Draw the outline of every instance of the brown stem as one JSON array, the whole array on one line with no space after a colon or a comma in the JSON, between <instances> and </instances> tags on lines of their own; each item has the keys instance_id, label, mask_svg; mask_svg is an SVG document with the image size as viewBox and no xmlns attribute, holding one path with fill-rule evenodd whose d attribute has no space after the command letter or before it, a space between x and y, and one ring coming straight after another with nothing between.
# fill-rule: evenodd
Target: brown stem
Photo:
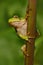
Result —
<instances>
[{"instance_id":1,"label":"brown stem","mask_svg":"<svg viewBox=\"0 0 43 65\"><path fill-rule=\"evenodd\" d=\"M34 39L33 37L33 39L29 39L30 41L29 43L29 40L26 44L27 48L26 47L28 55L29 56L25 56L25 65L33 65L34 55L34 41L35 43Z\"/></svg>"},{"instance_id":2,"label":"brown stem","mask_svg":"<svg viewBox=\"0 0 43 65\"><path fill-rule=\"evenodd\" d=\"M36 31L36 0L29 0L29 9L31 9L31 11L27 10L29 11L28 16L29 14L29 18L27 20L27 33L30 32L28 36L28 40L26 44L26 48L28 55L29 56L25 56L25 65L33 65L34 57L34 48L36 33L35 35Z\"/></svg>"}]
</instances>

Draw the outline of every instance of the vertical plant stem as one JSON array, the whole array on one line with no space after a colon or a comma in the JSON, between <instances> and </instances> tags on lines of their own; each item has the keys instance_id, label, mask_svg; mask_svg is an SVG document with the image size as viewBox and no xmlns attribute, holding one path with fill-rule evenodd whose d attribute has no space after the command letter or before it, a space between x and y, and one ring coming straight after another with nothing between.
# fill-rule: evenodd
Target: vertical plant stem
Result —
<instances>
[{"instance_id":1,"label":"vertical plant stem","mask_svg":"<svg viewBox=\"0 0 43 65\"><path fill-rule=\"evenodd\" d=\"M29 14L29 17L27 21L27 29L28 37L28 41L26 43L26 48L28 56L25 56L25 65L33 65L34 59L34 49L35 43L36 31L36 0L29 0L29 7L30 11L28 10L29 11L28 16Z\"/></svg>"}]
</instances>

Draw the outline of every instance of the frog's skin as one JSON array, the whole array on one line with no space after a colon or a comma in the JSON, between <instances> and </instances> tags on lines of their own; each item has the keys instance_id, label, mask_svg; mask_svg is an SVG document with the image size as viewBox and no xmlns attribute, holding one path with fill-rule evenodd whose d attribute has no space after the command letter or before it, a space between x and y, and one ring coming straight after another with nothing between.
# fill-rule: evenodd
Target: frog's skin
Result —
<instances>
[{"instance_id":1,"label":"frog's skin","mask_svg":"<svg viewBox=\"0 0 43 65\"><path fill-rule=\"evenodd\" d=\"M9 24L16 29L17 34L23 39L27 41L28 40L27 31L27 23L25 19L21 19L17 17L19 16L14 16L13 18L9 19ZM24 55L25 55L29 56L28 55L26 51L26 45L24 44L21 48L22 52L23 50Z\"/></svg>"}]
</instances>

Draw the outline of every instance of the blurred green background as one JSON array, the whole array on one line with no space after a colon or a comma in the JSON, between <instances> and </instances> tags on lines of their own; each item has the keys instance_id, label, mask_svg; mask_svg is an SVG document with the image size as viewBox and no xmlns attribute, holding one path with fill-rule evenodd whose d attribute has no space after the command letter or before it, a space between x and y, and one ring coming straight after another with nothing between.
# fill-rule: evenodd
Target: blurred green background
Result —
<instances>
[{"instance_id":1,"label":"blurred green background","mask_svg":"<svg viewBox=\"0 0 43 65\"><path fill-rule=\"evenodd\" d=\"M18 37L16 34L15 30L11 27L10 27L8 23L8 19L14 15L18 15L20 17L24 17L25 15L27 3L27 0L0 0L0 65L24 65L24 59L23 52L22 54L20 47L21 49L21 47L25 42L25 41ZM40 32L40 37L36 39L35 44L35 48L36 46L35 50L34 61L35 59L34 65L43 65L43 0L38 0L37 3L37 18L36 25Z\"/></svg>"}]
</instances>

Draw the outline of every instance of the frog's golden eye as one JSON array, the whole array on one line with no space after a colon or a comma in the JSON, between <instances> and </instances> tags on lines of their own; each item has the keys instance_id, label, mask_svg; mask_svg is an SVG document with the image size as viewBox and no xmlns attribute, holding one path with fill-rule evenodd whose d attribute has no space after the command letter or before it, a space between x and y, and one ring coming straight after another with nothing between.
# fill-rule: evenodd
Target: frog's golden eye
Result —
<instances>
[{"instance_id":1,"label":"frog's golden eye","mask_svg":"<svg viewBox=\"0 0 43 65\"><path fill-rule=\"evenodd\" d=\"M15 18L19 18L19 17L15 15L16 16L12 16Z\"/></svg>"}]
</instances>

